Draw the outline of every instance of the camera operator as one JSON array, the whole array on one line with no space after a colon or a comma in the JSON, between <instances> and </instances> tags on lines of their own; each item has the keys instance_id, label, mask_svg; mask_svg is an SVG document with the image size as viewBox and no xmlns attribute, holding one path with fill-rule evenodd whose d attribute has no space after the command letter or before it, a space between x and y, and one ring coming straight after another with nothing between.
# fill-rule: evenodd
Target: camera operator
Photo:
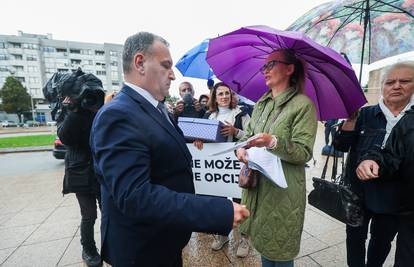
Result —
<instances>
[{"instance_id":1,"label":"camera operator","mask_svg":"<svg viewBox=\"0 0 414 267\"><path fill-rule=\"evenodd\" d=\"M103 104L104 98L104 93L102 89L102 84L98 78L91 77L97 79L90 82L86 82L81 78L70 87L79 88L80 95L61 96L62 100L60 104L61 108L58 113L57 124L57 134L61 141L67 148L65 159L65 172L63 184L63 194L71 193L75 193L80 207L81 217L81 222L80 229L82 249L82 258L88 266L102 266L101 258L97 250L94 238L94 225L97 218L97 201L100 208L100 186L95 176L93 166L93 162L89 143L89 139L92 123L96 113ZM77 88L72 90L76 92Z\"/></svg>"},{"instance_id":2,"label":"camera operator","mask_svg":"<svg viewBox=\"0 0 414 267\"><path fill-rule=\"evenodd\" d=\"M194 98L194 89L192 84L186 81L179 84L179 93L182 99L178 101L174 110L174 118L177 122L178 118L179 117L203 118L205 111L201 106L198 100Z\"/></svg>"}]
</instances>

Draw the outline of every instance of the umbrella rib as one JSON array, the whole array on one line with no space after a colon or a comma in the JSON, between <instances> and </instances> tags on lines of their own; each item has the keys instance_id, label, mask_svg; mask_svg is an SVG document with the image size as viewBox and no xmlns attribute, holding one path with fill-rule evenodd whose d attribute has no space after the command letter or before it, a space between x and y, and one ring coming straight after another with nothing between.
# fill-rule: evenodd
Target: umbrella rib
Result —
<instances>
[{"instance_id":1,"label":"umbrella rib","mask_svg":"<svg viewBox=\"0 0 414 267\"><path fill-rule=\"evenodd\" d=\"M342 16L336 17L333 16L347 9L344 8L346 7L340 7L339 10L336 11L325 18L324 18L320 20L319 20L305 31L306 34L309 30L310 30L317 25L322 22L327 21L332 19L341 18ZM347 14L345 15L344 16L349 15Z\"/></svg>"},{"instance_id":2,"label":"umbrella rib","mask_svg":"<svg viewBox=\"0 0 414 267\"><path fill-rule=\"evenodd\" d=\"M247 86L248 83L252 80L253 80L254 77L259 73L260 73L260 71L256 71L244 84L245 85L241 86L239 84L240 91L239 89L239 93L243 88ZM235 83L234 80L233 83Z\"/></svg>"},{"instance_id":3,"label":"umbrella rib","mask_svg":"<svg viewBox=\"0 0 414 267\"><path fill-rule=\"evenodd\" d=\"M359 14L355 14L357 15L353 18L348 22L348 21L352 15L352 14L346 18L344 22L342 23L341 24L335 31L332 35L332 36L329 40L327 44L328 47L335 36L336 34L336 33L359 16Z\"/></svg>"},{"instance_id":4,"label":"umbrella rib","mask_svg":"<svg viewBox=\"0 0 414 267\"><path fill-rule=\"evenodd\" d=\"M376 0L379 2L385 5L386 6L392 7L408 15L413 18L414 18L414 15L401 8L398 7L390 3L386 3L380 0ZM393 13L391 10L390 13Z\"/></svg>"},{"instance_id":5,"label":"umbrella rib","mask_svg":"<svg viewBox=\"0 0 414 267\"><path fill-rule=\"evenodd\" d=\"M307 62L316 69L318 69L322 75L323 74L335 87L335 88L339 88L338 84L337 84L335 79L331 79L331 78L325 71L321 70L320 69L315 67L311 62ZM342 95L338 90L337 92L340 96L340 97L342 101ZM348 113L348 110L346 106L347 105L344 105L347 110Z\"/></svg>"},{"instance_id":6,"label":"umbrella rib","mask_svg":"<svg viewBox=\"0 0 414 267\"><path fill-rule=\"evenodd\" d=\"M318 107L320 107L319 102L320 104L319 97L317 92L318 90L316 89L320 87L316 85L312 79L307 79L310 81L311 81L312 84L314 88L316 98L317 102L318 103L316 103ZM321 108L318 108L319 118L322 118L322 115Z\"/></svg>"},{"instance_id":7,"label":"umbrella rib","mask_svg":"<svg viewBox=\"0 0 414 267\"><path fill-rule=\"evenodd\" d=\"M257 37L266 45L270 48L273 50L271 51L274 51L273 47L268 42L264 40L265 39L258 35L255 36ZM261 51L266 52L268 51L261 50ZM254 48L259 49L257 48L253 46ZM280 42L279 43L280 45Z\"/></svg>"}]
</instances>

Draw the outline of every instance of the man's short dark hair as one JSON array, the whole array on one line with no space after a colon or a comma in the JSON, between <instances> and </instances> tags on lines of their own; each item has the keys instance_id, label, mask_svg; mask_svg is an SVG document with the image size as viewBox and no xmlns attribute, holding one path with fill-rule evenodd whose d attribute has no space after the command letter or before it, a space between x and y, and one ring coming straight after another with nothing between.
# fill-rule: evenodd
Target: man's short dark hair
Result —
<instances>
[{"instance_id":1,"label":"man's short dark hair","mask_svg":"<svg viewBox=\"0 0 414 267\"><path fill-rule=\"evenodd\" d=\"M168 47L169 45L167 41L161 37L152 33L146 32L139 32L127 38L124 45L122 57L123 63L123 72L128 74L131 70L131 64L134 57L136 53L140 52L144 54L151 54L151 47L155 40L157 40L163 43Z\"/></svg>"}]
</instances>

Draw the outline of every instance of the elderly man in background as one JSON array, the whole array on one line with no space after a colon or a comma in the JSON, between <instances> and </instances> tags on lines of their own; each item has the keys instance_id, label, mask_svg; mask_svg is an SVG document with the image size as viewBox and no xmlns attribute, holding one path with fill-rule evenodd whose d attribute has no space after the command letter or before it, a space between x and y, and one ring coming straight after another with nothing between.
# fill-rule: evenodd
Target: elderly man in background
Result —
<instances>
[{"instance_id":1,"label":"elderly man in background","mask_svg":"<svg viewBox=\"0 0 414 267\"><path fill-rule=\"evenodd\" d=\"M198 100L194 98L195 91L193 86L190 82L184 81L179 86L179 92L181 99L177 103L174 112L174 116L175 120L178 120L178 117L182 117L201 118L203 117L206 110L202 108Z\"/></svg>"},{"instance_id":2,"label":"elderly man in background","mask_svg":"<svg viewBox=\"0 0 414 267\"><path fill-rule=\"evenodd\" d=\"M362 108L358 115L345 121L337 133L334 144L337 149L349 153L345 174L345 179L351 186L351 190L359 195L363 202L365 213L363 226L357 227L346 226L347 237L347 262L350 267L371 266L382 266L391 248L391 243L397 232L398 227L399 195L401 185L399 180L390 179L385 172L383 179L377 179L363 182L358 179L355 171L360 158L370 150L378 150L384 146L392 129L408 109L414 104L412 97L414 90L414 63L396 63L387 69L383 76L381 89L382 95L377 105L369 106ZM371 236L366 257L365 245L368 231L368 226L371 221L370 230Z\"/></svg>"}]
</instances>

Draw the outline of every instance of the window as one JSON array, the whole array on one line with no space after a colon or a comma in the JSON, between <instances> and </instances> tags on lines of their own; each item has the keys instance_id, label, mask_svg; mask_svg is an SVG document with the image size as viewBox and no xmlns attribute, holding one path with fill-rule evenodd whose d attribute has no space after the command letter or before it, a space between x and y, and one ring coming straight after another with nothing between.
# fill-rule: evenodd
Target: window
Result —
<instances>
[{"instance_id":1,"label":"window","mask_svg":"<svg viewBox=\"0 0 414 267\"><path fill-rule=\"evenodd\" d=\"M24 57L20 54L12 54L12 56L13 56L15 60L22 60L23 58Z\"/></svg>"},{"instance_id":2,"label":"window","mask_svg":"<svg viewBox=\"0 0 414 267\"><path fill-rule=\"evenodd\" d=\"M112 78L113 78L117 79L118 77L118 71L116 71L112 70L111 72Z\"/></svg>"},{"instance_id":3,"label":"window","mask_svg":"<svg viewBox=\"0 0 414 267\"><path fill-rule=\"evenodd\" d=\"M12 67L17 71L24 71L24 67L20 65L13 65Z\"/></svg>"},{"instance_id":4,"label":"window","mask_svg":"<svg viewBox=\"0 0 414 267\"><path fill-rule=\"evenodd\" d=\"M27 49L36 50L38 49L38 45L36 44L28 43L24 43L23 46L23 48Z\"/></svg>"},{"instance_id":5,"label":"window","mask_svg":"<svg viewBox=\"0 0 414 267\"><path fill-rule=\"evenodd\" d=\"M26 58L27 61L37 61L37 60L36 56L31 55L27 55Z\"/></svg>"},{"instance_id":6,"label":"window","mask_svg":"<svg viewBox=\"0 0 414 267\"><path fill-rule=\"evenodd\" d=\"M96 71L96 74L99 75L105 76L106 75L106 71L98 71L100 70Z\"/></svg>"},{"instance_id":7,"label":"window","mask_svg":"<svg viewBox=\"0 0 414 267\"><path fill-rule=\"evenodd\" d=\"M0 66L0 72L8 72L9 71L7 67L3 66Z\"/></svg>"},{"instance_id":8,"label":"window","mask_svg":"<svg viewBox=\"0 0 414 267\"><path fill-rule=\"evenodd\" d=\"M118 56L118 52L114 51L110 51L110 56L114 56L117 57Z\"/></svg>"},{"instance_id":9,"label":"window","mask_svg":"<svg viewBox=\"0 0 414 267\"><path fill-rule=\"evenodd\" d=\"M85 55L93 55L93 51L89 49L83 49L85 50L81 50L81 53Z\"/></svg>"},{"instance_id":10,"label":"window","mask_svg":"<svg viewBox=\"0 0 414 267\"><path fill-rule=\"evenodd\" d=\"M38 70L37 66L28 66L28 72L38 72Z\"/></svg>"},{"instance_id":11,"label":"window","mask_svg":"<svg viewBox=\"0 0 414 267\"><path fill-rule=\"evenodd\" d=\"M67 51L67 49L65 48L56 48L56 52L61 53L66 53Z\"/></svg>"},{"instance_id":12,"label":"window","mask_svg":"<svg viewBox=\"0 0 414 267\"><path fill-rule=\"evenodd\" d=\"M111 61L111 66L118 66L118 62L116 61Z\"/></svg>"},{"instance_id":13,"label":"window","mask_svg":"<svg viewBox=\"0 0 414 267\"><path fill-rule=\"evenodd\" d=\"M53 47L43 47L42 50L43 52L47 52L52 53L50 52L54 52L57 50Z\"/></svg>"},{"instance_id":14,"label":"window","mask_svg":"<svg viewBox=\"0 0 414 267\"><path fill-rule=\"evenodd\" d=\"M39 81L40 81L38 77L29 77L29 83L31 84L35 83L39 83Z\"/></svg>"},{"instance_id":15,"label":"window","mask_svg":"<svg viewBox=\"0 0 414 267\"><path fill-rule=\"evenodd\" d=\"M101 66L99 67L105 68L106 64L101 62L96 62L96 64L95 62L96 66Z\"/></svg>"},{"instance_id":16,"label":"window","mask_svg":"<svg viewBox=\"0 0 414 267\"><path fill-rule=\"evenodd\" d=\"M54 73L55 71L55 69L53 68L46 68L45 71L47 73Z\"/></svg>"},{"instance_id":17,"label":"window","mask_svg":"<svg viewBox=\"0 0 414 267\"><path fill-rule=\"evenodd\" d=\"M18 76L15 77L19 82L24 83L25 81L25 77L16 77Z\"/></svg>"},{"instance_id":18,"label":"window","mask_svg":"<svg viewBox=\"0 0 414 267\"><path fill-rule=\"evenodd\" d=\"M7 44L2 42L0 42L0 49L2 49L7 48Z\"/></svg>"},{"instance_id":19,"label":"window","mask_svg":"<svg viewBox=\"0 0 414 267\"><path fill-rule=\"evenodd\" d=\"M80 49L70 49L70 53L75 54L80 54L80 52L81 54Z\"/></svg>"},{"instance_id":20,"label":"window","mask_svg":"<svg viewBox=\"0 0 414 267\"><path fill-rule=\"evenodd\" d=\"M8 60L9 58L7 55L1 54L0 55L0 60Z\"/></svg>"},{"instance_id":21,"label":"window","mask_svg":"<svg viewBox=\"0 0 414 267\"><path fill-rule=\"evenodd\" d=\"M41 89L39 88L30 88L30 91L32 95L40 95L41 93Z\"/></svg>"},{"instance_id":22,"label":"window","mask_svg":"<svg viewBox=\"0 0 414 267\"><path fill-rule=\"evenodd\" d=\"M10 47L13 48L21 48L21 43L11 42L9 42Z\"/></svg>"},{"instance_id":23,"label":"window","mask_svg":"<svg viewBox=\"0 0 414 267\"><path fill-rule=\"evenodd\" d=\"M105 54L105 52L101 50L95 50L95 55L99 55L100 56Z\"/></svg>"},{"instance_id":24,"label":"window","mask_svg":"<svg viewBox=\"0 0 414 267\"><path fill-rule=\"evenodd\" d=\"M112 86L118 86L121 84L117 81L112 81Z\"/></svg>"},{"instance_id":25,"label":"window","mask_svg":"<svg viewBox=\"0 0 414 267\"><path fill-rule=\"evenodd\" d=\"M77 59L71 59L71 64L81 64L81 60Z\"/></svg>"}]
</instances>

